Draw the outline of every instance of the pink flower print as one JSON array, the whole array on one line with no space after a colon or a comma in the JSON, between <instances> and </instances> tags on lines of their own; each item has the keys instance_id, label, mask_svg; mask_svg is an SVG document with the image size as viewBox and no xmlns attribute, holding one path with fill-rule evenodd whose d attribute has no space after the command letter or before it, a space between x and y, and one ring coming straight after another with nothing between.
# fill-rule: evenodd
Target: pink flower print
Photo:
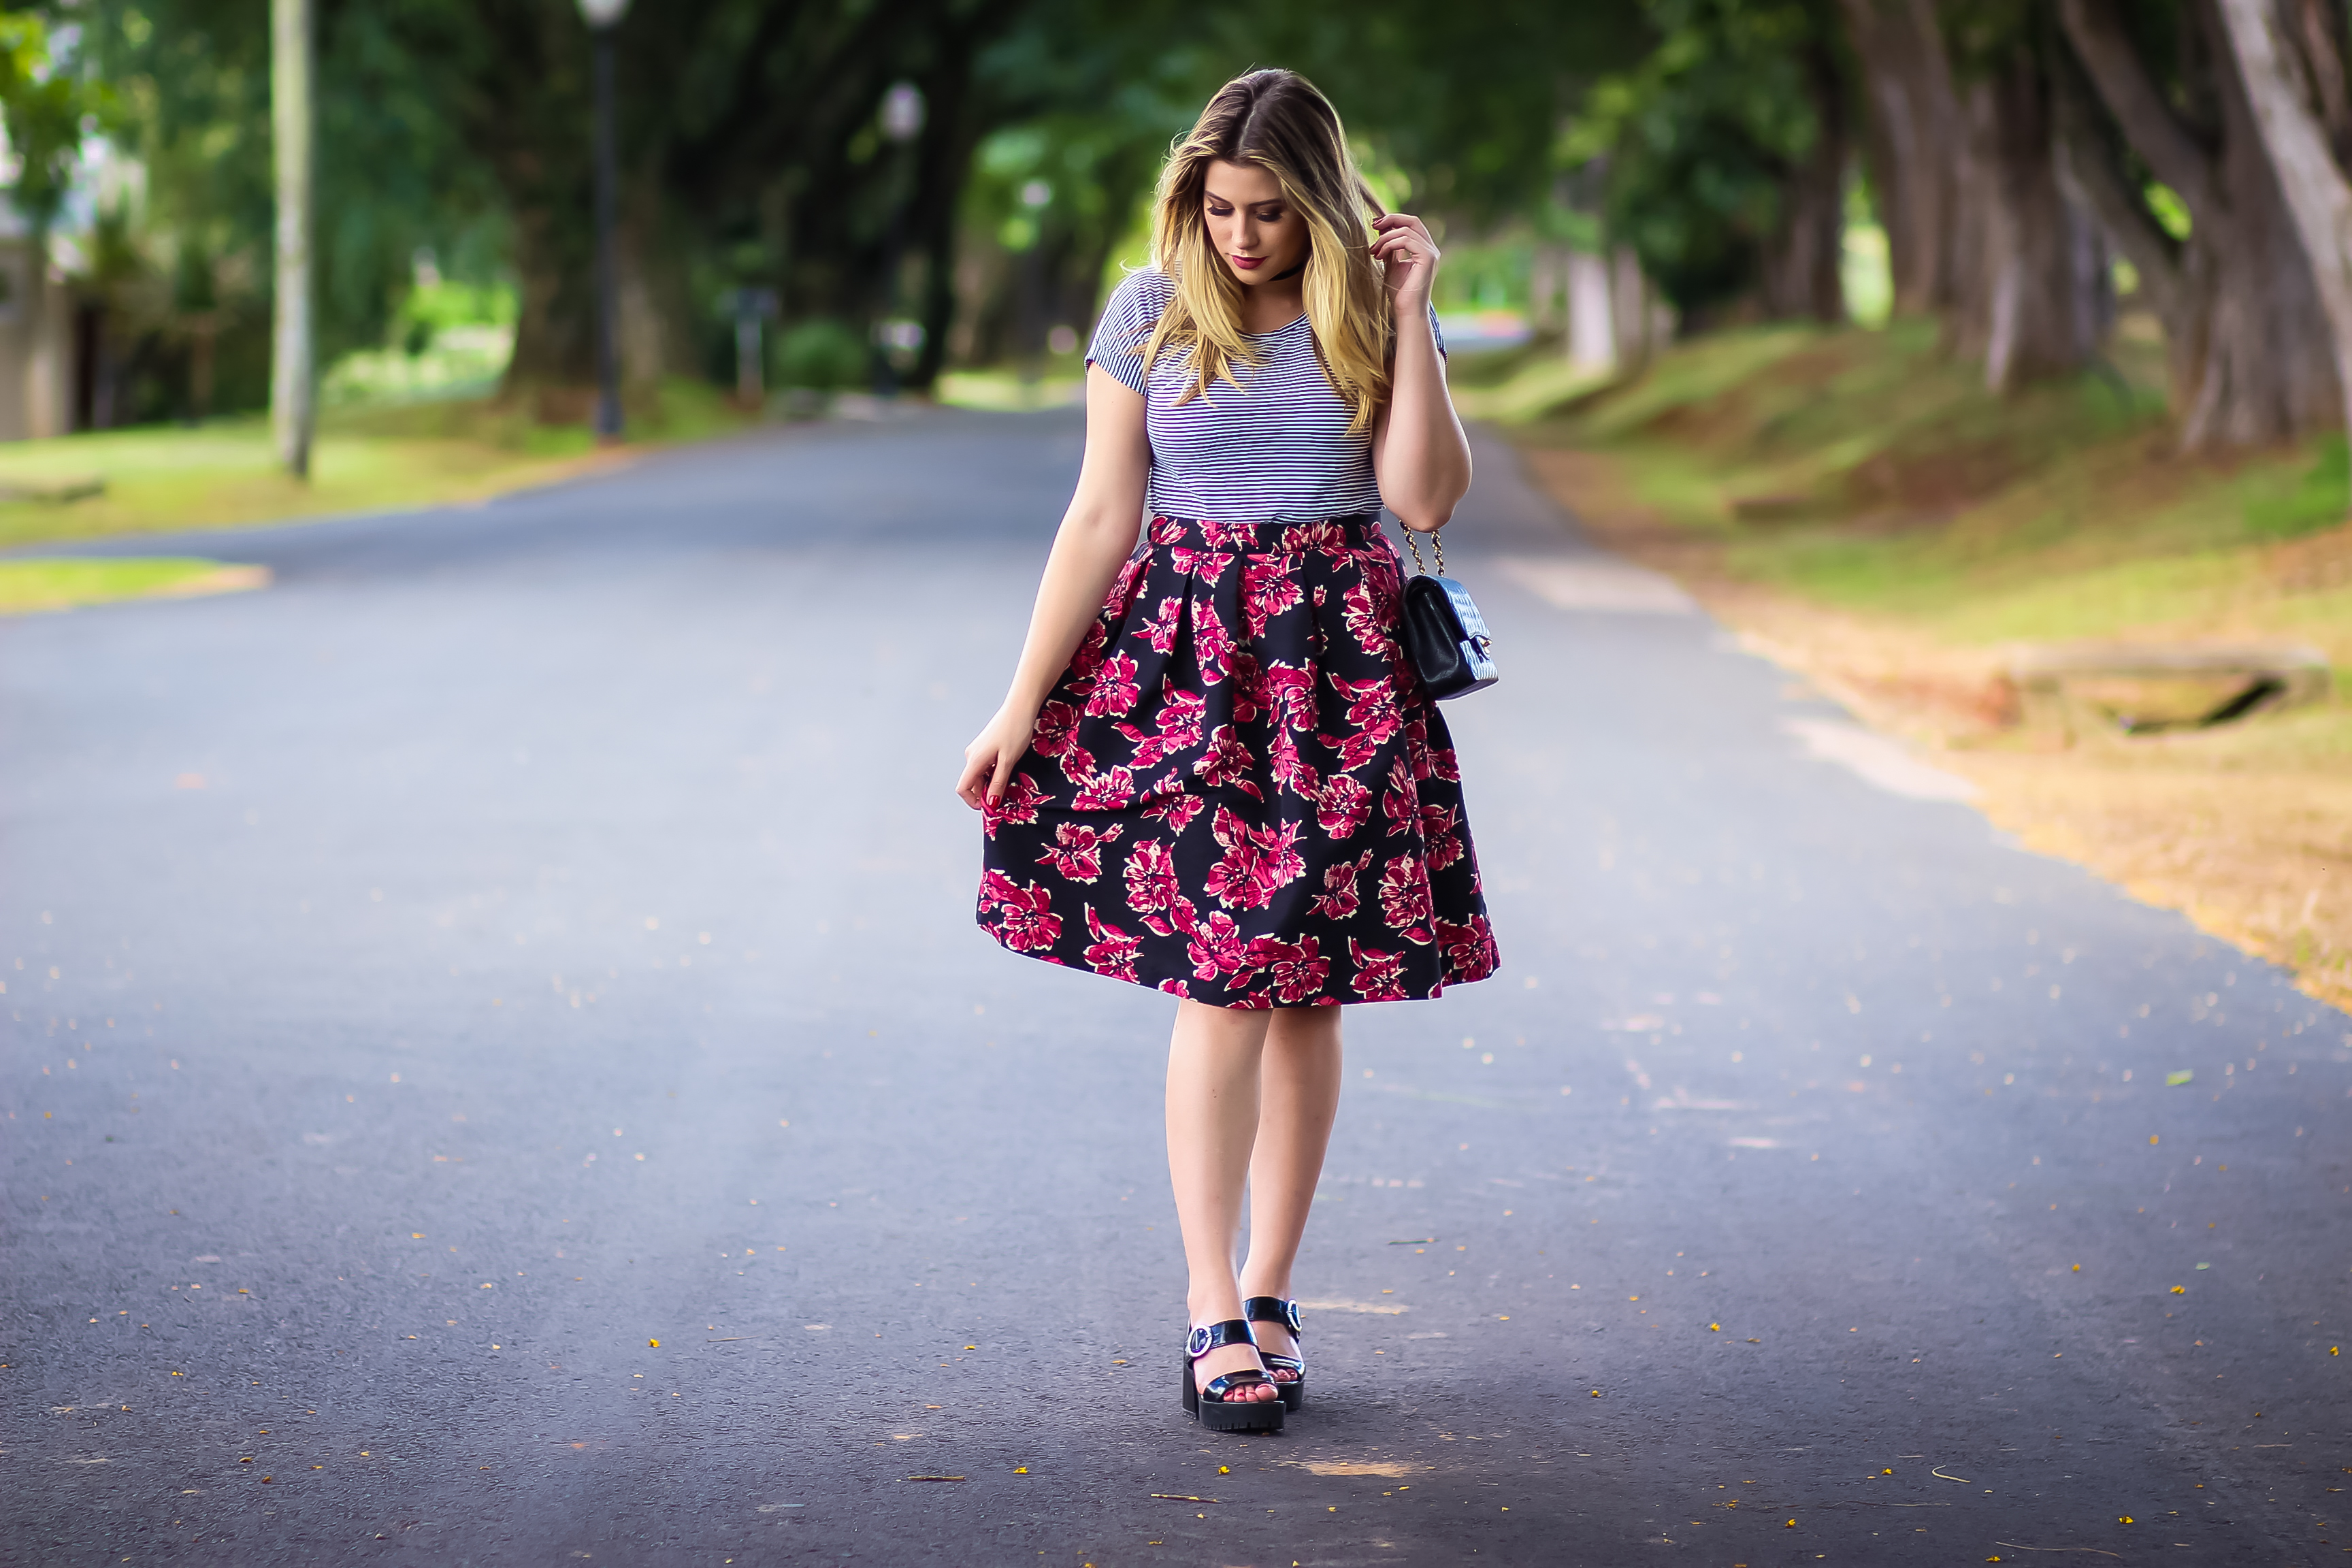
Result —
<instances>
[{"instance_id":1,"label":"pink flower print","mask_svg":"<svg viewBox=\"0 0 2352 1568\"><path fill-rule=\"evenodd\" d=\"M1398 694L1392 680L1380 678L1358 681L1333 677L1332 686L1349 702L1348 722L1358 730L1373 733L1381 744L1395 736L1402 722L1398 706Z\"/></svg>"},{"instance_id":2,"label":"pink flower print","mask_svg":"<svg viewBox=\"0 0 2352 1568\"><path fill-rule=\"evenodd\" d=\"M1197 795L1181 794L1166 795L1152 805L1145 808L1144 816L1162 822L1171 839L1180 835L1206 805L1204 800Z\"/></svg>"},{"instance_id":3,"label":"pink flower print","mask_svg":"<svg viewBox=\"0 0 2352 1568\"><path fill-rule=\"evenodd\" d=\"M1142 581L1149 560L1149 551L1139 549L1121 567L1107 596L1102 619L1107 626L1116 626L1123 625L1132 606L1137 590Z\"/></svg>"},{"instance_id":4,"label":"pink flower print","mask_svg":"<svg viewBox=\"0 0 2352 1568\"><path fill-rule=\"evenodd\" d=\"M1245 650L1237 650L1234 656L1232 675L1234 683L1232 718L1236 724L1248 724L1258 719L1266 709L1265 673L1255 655Z\"/></svg>"},{"instance_id":5,"label":"pink flower print","mask_svg":"<svg viewBox=\"0 0 2352 1568\"><path fill-rule=\"evenodd\" d=\"M1056 846L1048 847L1039 863L1050 864L1060 876L1074 882L1092 883L1100 877L1102 847L1120 838L1125 829L1116 825L1102 828L1066 821L1056 827Z\"/></svg>"},{"instance_id":6,"label":"pink flower print","mask_svg":"<svg viewBox=\"0 0 2352 1568\"><path fill-rule=\"evenodd\" d=\"M1383 813L1390 824L1387 833L1391 836L1404 832L1416 824L1420 815L1414 782L1405 758L1399 754L1392 762L1389 781L1382 798Z\"/></svg>"},{"instance_id":7,"label":"pink flower print","mask_svg":"<svg viewBox=\"0 0 2352 1568\"><path fill-rule=\"evenodd\" d=\"M1182 979L1171 977L1160 981L1158 984L1157 990L1181 999L1190 999L1189 984Z\"/></svg>"},{"instance_id":8,"label":"pink flower print","mask_svg":"<svg viewBox=\"0 0 2352 1568\"><path fill-rule=\"evenodd\" d=\"M1131 710L1139 696L1137 682L1138 665L1133 656L1122 650L1112 655L1101 663L1095 676L1094 687L1084 711L1089 716L1118 716Z\"/></svg>"},{"instance_id":9,"label":"pink flower print","mask_svg":"<svg viewBox=\"0 0 2352 1568\"><path fill-rule=\"evenodd\" d=\"M1204 786L1213 787L1229 783L1254 798L1263 799L1262 793L1249 775L1255 758L1231 724L1221 726L1210 735L1207 752L1193 765L1192 772Z\"/></svg>"},{"instance_id":10,"label":"pink flower print","mask_svg":"<svg viewBox=\"0 0 2352 1568\"><path fill-rule=\"evenodd\" d=\"M1269 936L1255 938L1247 946L1246 958L1250 967L1264 973L1264 981L1280 1005L1294 1005L1307 1004L1318 995L1329 975L1329 962L1319 956L1318 938L1307 935L1295 944Z\"/></svg>"},{"instance_id":11,"label":"pink flower print","mask_svg":"<svg viewBox=\"0 0 2352 1568\"><path fill-rule=\"evenodd\" d=\"M1335 921L1343 921L1353 917L1360 908L1358 879L1361 872L1368 868L1374 854L1374 850L1367 849L1353 862L1340 862L1326 868L1324 876L1325 891L1312 899L1312 911L1317 916Z\"/></svg>"},{"instance_id":12,"label":"pink flower print","mask_svg":"<svg viewBox=\"0 0 2352 1568\"><path fill-rule=\"evenodd\" d=\"M1388 862L1382 872L1379 891L1383 922L1414 942L1426 942L1431 939L1423 924L1432 915L1432 898L1424 867L1418 856L1405 853Z\"/></svg>"},{"instance_id":13,"label":"pink flower print","mask_svg":"<svg viewBox=\"0 0 2352 1568\"><path fill-rule=\"evenodd\" d=\"M1016 771L1007 784L1003 796L998 802L983 805L983 821L987 836L993 838L998 824L1030 825L1037 822L1039 804L1045 798L1044 793L1027 773Z\"/></svg>"},{"instance_id":14,"label":"pink flower print","mask_svg":"<svg viewBox=\"0 0 2352 1568\"><path fill-rule=\"evenodd\" d=\"M1276 729L1269 744L1267 755L1270 772L1278 786L1304 799L1312 800L1318 795L1319 782L1314 768L1304 760L1295 735L1288 729Z\"/></svg>"},{"instance_id":15,"label":"pink flower print","mask_svg":"<svg viewBox=\"0 0 2352 1568\"><path fill-rule=\"evenodd\" d=\"M1171 595L1161 598L1151 619L1139 628L1139 633L1154 651L1163 655L1171 652L1179 631L1184 603L1181 595Z\"/></svg>"},{"instance_id":16,"label":"pink flower print","mask_svg":"<svg viewBox=\"0 0 2352 1568\"><path fill-rule=\"evenodd\" d=\"M1219 805L1213 820L1213 835L1227 853L1208 873L1203 885L1206 891L1229 908L1255 909L1269 903L1276 889L1304 874L1304 860L1293 847L1301 829L1297 823L1282 824L1255 830L1229 807Z\"/></svg>"},{"instance_id":17,"label":"pink flower print","mask_svg":"<svg viewBox=\"0 0 2352 1568\"><path fill-rule=\"evenodd\" d=\"M1015 952L1034 952L1051 947L1058 940L1062 922L1050 910L1050 895L1042 884L1034 881L1022 888L998 871L989 871L983 879L982 905L992 905L993 923L1001 942Z\"/></svg>"},{"instance_id":18,"label":"pink flower print","mask_svg":"<svg viewBox=\"0 0 2352 1568\"><path fill-rule=\"evenodd\" d=\"M1143 940L1101 920L1090 904L1085 910L1087 931L1095 941L1082 952L1083 961L1097 973L1131 983L1139 982L1134 963Z\"/></svg>"},{"instance_id":19,"label":"pink flower print","mask_svg":"<svg viewBox=\"0 0 2352 1568\"><path fill-rule=\"evenodd\" d=\"M1210 982L1240 972L1246 964L1245 948L1233 917L1222 911L1214 911L1190 929L1187 955L1193 967L1194 978Z\"/></svg>"},{"instance_id":20,"label":"pink flower print","mask_svg":"<svg viewBox=\"0 0 2352 1568\"><path fill-rule=\"evenodd\" d=\"M1234 650L1231 635L1219 618L1213 604L1203 598L1192 601L1190 621L1195 658L1203 684L1214 686L1223 680L1230 669Z\"/></svg>"},{"instance_id":21,"label":"pink flower print","mask_svg":"<svg viewBox=\"0 0 2352 1568\"><path fill-rule=\"evenodd\" d=\"M1030 748L1041 755L1051 758L1060 757L1074 746L1078 710L1068 702L1057 700L1047 701L1040 710L1033 731Z\"/></svg>"},{"instance_id":22,"label":"pink flower print","mask_svg":"<svg viewBox=\"0 0 2352 1568\"><path fill-rule=\"evenodd\" d=\"M1370 812L1371 793L1359 781L1345 773L1334 773L1325 781L1318 796L1318 825L1328 837L1343 841L1354 836Z\"/></svg>"},{"instance_id":23,"label":"pink flower print","mask_svg":"<svg viewBox=\"0 0 2352 1568\"><path fill-rule=\"evenodd\" d=\"M1201 550L1177 545L1169 552L1171 563L1178 572L1192 576L1202 585L1214 585L1233 558L1231 554L1213 550Z\"/></svg>"},{"instance_id":24,"label":"pink flower print","mask_svg":"<svg viewBox=\"0 0 2352 1568\"><path fill-rule=\"evenodd\" d=\"M1121 810L1132 805L1136 792L1131 770L1123 765L1075 781L1077 786L1072 801L1072 809L1082 812L1099 812Z\"/></svg>"},{"instance_id":25,"label":"pink flower print","mask_svg":"<svg viewBox=\"0 0 2352 1568\"><path fill-rule=\"evenodd\" d=\"M1420 807L1421 828L1424 841L1424 857L1428 870L1441 871L1454 864L1465 853L1464 842L1456 828L1460 816L1459 807L1442 806L1432 802L1423 802Z\"/></svg>"},{"instance_id":26,"label":"pink flower print","mask_svg":"<svg viewBox=\"0 0 2352 1568\"><path fill-rule=\"evenodd\" d=\"M1177 544L1184 536L1183 525L1178 521L1163 517L1155 517L1151 521L1149 532L1150 542L1155 545L1166 546Z\"/></svg>"},{"instance_id":27,"label":"pink flower print","mask_svg":"<svg viewBox=\"0 0 2352 1568\"><path fill-rule=\"evenodd\" d=\"M1292 524L1285 528L1279 539L1279 548L1288 553L1297 554L1317 550L1335 563L1344 560L1351 552L1347 528L1335 521L1327 520L1314 522Z\"/></svg>"},{"instance_id":28,"label":"pink flower print","mask_svg":"<svg viewBox=\"0 0 2352 1568\"><path fill-rule=\"evenodd\" d=\"M1130 765L1138 769L1149 769L1167 758L1198 745L1206 706L1203 696L1176 688L1171 681L1164 681L1157 720L1157 733L1149 735L1139 727L1123 721L1116 726L1118 731L1136 744Z\"/></svg>"},{"instance_id":29,"label":"pink flower print","mask_svg":"<svg viewBox=\"0 0 2352 1568\"><path fill-rule=\"evenodd\" d=\"M1315 726L1314 678L1312 670L1297 668L1277 661L1266 666L1261 681L1265 702L1284 728L1310 734Z\"/></svg>"},{"instance_id":30,"label":"pink flower print","mask_svg":"<svg viewBox=\"0 0 2352 1568\"><path fill-rule=\"evenodd\" d=\"M1092 689L1093 679L1102 662L1108 637L1108 629L1099 619L1088 626L1073 655L1066 680L1068 688L1076 694L1082 694Z\"/></svg>"},{"instance_id":31,"label":"pink flower print","mask_svg":"<svg viewBox=\"0 0 2352 1568\"><path fill-rule=\"evenodd\" d=\"M1347 589L1343 597L1343 622L1363 652L1382 658L1393 657L1398 616L1394 601L1379 595L1369 582L1360 581Z\"/></svg>"},{"instance_id":32,"label":"pink flower print","mask_svg":"<svg viewBox=\"0 0 2352 1568\"><path fill-rule=\"evenodd\" d=\"M1402 985L1403 955L1368 949L1351 936L1349 942L1350 958L1356 969L1351 984L1352 989L1366 1001L1408 1000Z\"/></svg>"},{"instance_id":33,"label":"pink flower print","mask_svg":"<svg viewBox=\"0 0 2352 1568\"><path fill-rule=\"evenodd\" d=\"M1253 555L1245 558L1242 581L1244 614L1252 638L1264 638L1269 619L1301 605L1304 595L1286 556Z\"/></svg>"},{"instance_id":34,"label":"pink flower print","mask_svg":"<svg viewBox=\"0 0 2352 1568\"><path fill-rule=\"evenodd\" d=\"M1229 523L1203 520L1201 524L1202 539L1211 546L1228 549L1244 549L1255 542L1255 528L1248 523Z\"/></svg>"},{"instance_id":35,"label":"pink flower print","mask_svg":"<svg viewBox=\"0 0 2352 1568\"><path fill-rule=\"evenodd\" d=\"M1428 747L1431 777L1448 782L1459 783L1460 775L1457 756L1451 747Z\"/></svg>"},{"instance_id":36,"label":"pink flower print","mask_svg":"<svg viewBox=\"0 0 2352 1568\"><path fill-rule=\"evenodd\" d=\"M1032 749L1041 755L1055 760L1065 777L1073 784L1081 784L1093 774L1095 763L1092 754L1076 743L1076 730L1079 713L1070 703L1057 700L1046 702L1040 712L1033 733Z\"/></svg>"},{"instance_id":37,"label":"pink flower print","mask_svg":"<svg viewBox=\"0 0 2352 1568\"><path fill-rule=\"evenodd\" d=\"M1474 914L1467 923L1457 923L1439 919L1433 922L1437 941L1443 952L1453 980L1464 984L1489 977L1499 965L1499 957L1486 915Z\"/></svg>"},{"instance_id":38,"label":"pink flower print","mask_svg":"<svg viewBox=\"0 0 2352 1568\"><path fill-rule=\"evenodd\" d=\"M1181 897L1181 889L1172 856L1164 843L1148 839L1138 842L1129 853L1123 869L1128 910L1146 917L1170 910ZM1153 929L1166 935L1167 926L1154 923Z\"/></svg>"}]
</instances>

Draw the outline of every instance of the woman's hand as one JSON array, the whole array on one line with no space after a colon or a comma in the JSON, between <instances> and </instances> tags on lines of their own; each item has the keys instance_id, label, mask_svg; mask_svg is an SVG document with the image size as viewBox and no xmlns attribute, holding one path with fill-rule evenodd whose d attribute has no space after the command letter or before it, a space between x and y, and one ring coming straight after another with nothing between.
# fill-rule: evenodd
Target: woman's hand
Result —
<instances>
[{"instance_id":1,"label":"woman's hand","mask_svg":"<svg viewBox=\"0 0 2352 1568\"><path fill-rule=\"evenodd\" d=\"M1386 263L1386 279L1400 314L1426 310L1442 255L1422 220L1408 214L1390 213L1374 219L1372 226L1378 236L1371 251L1375 259Z\"/></svg>"},{"instance_id":2,"label":"woman's hand","mask_svg":"<svg viewBox=\"0 0 2352 1568\"><path fill-rule=\"evenodd\" d=\"M1023 715L1009 706L1000 710L965 750L965 763L955 792L974 810L984 810L1001 801L1013 769L1028 750L1035 724L1035 714Z\"/></svg>"}]
</instances>

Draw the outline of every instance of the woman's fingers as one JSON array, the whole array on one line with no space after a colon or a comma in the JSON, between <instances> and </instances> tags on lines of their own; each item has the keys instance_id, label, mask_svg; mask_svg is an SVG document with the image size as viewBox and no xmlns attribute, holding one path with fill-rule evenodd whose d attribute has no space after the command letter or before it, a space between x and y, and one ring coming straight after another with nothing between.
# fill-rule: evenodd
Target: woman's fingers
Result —
<instances>
[{"instance_id":1,"label":"woman's fingers","mask_svg":"<svg viewBox=\"0 0 2352 1568\"><path fill-rule=\"evenodd\" d=\"M1008 748L996 758L988 791L988 800L992 805L1002 802L1011 773L1018 760L1018 753Z\"/></svg>"},{"instance_id":2,"label":"woman's fingers","mask_svg":"<svg viewBox=\"0 0 2352 1568\"><path fill-rule=\"evenodd\" d=\"M982 805L980 790L981 780L993 770L996 760L995 753L976 748L967 751L965 764L954 792L974 809L981 809Z\"/></svg>"}]
</instances>

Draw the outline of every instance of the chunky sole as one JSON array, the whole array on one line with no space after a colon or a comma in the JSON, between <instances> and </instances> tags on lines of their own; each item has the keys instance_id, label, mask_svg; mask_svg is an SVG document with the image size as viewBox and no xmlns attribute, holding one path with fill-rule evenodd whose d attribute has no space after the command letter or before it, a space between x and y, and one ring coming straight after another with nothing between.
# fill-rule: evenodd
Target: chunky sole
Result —
<instances>
[{"instance_id":1,"label":"chunky sole","mask_svg":"<svg viewBox=\"0 0 2352 1568\"><path fill-rule=\"evenodd\" d=\"M1198 1419L1203 1429L1239 1433L1278 1433L1283 1430L1285 1415L1289 1406L1287 1399L1229 1403L1200 1398L1193 1368L1188 1361L1181 1369L1181 1392L1185 1411Z\"/></svg>"},{"instance_id":2,"label":"chunky sole","mask_svg":"<svg viewBox=\"0 0 2352 1568\"><path fill-rule=\"evenodd\" d=\"M1296 1382L1277 1382L1276 1386L1280 1393L1280 1402L1286 1410L1295 1412L1304 1408L1306 1401L1306 1391L1303 1380Z\"/></svg>"}]
</instances>

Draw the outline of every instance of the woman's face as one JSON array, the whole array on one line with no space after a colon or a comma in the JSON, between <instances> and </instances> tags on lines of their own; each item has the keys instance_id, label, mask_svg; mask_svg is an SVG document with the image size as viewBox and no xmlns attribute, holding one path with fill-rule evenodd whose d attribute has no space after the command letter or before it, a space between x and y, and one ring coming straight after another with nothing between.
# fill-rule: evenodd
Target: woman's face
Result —
<instances>
[{"instance_id":1,"label":"woman's face","mask_svg":"<svg viewBox=\"0 0 2352 1568\"><path fill-rule=\"evenodd\" d=\"M1203 213L1211 242L1223 257L1234 276L1244 285L1262 283L1289 272L1306 260L1309 240L1304 218L1285 197L1280 183L1271 172L1255 165L1216 161L1209 164L1204 184Z\"/></svg>"}]
</instances>

